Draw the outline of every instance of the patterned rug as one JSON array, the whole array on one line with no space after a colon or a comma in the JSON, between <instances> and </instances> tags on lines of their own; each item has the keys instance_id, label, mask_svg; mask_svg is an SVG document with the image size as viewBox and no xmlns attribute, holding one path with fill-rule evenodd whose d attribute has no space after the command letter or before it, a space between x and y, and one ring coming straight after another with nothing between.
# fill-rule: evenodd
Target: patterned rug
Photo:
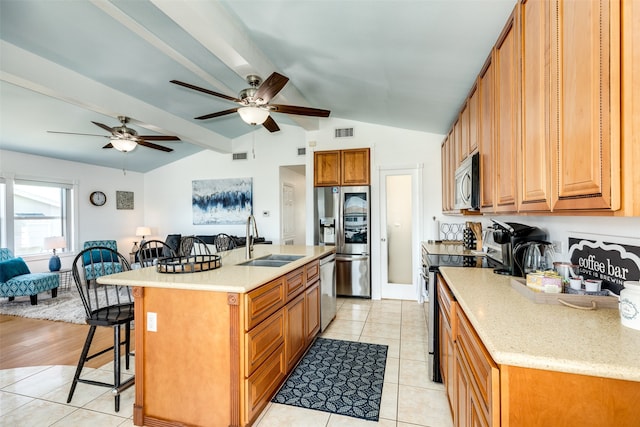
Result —
<instances>
[{"instance_id":1,"label":"patterned rug","mask_svg":"<svg viewBox=\"0 0 640 427\"><path fill-rule=\"evenodd\" d=\"M74 284L67 289L63 290L58 290L57 297L53 298L50 292L45 292L38 294L38 302L36 306L31 306L29 297L16 297L14 301L10 302L7 298L0 298L0 314L17 316L38 319L53 320L79 324L86 324L85 320L86 316L79 294Z\"/></svg>"},{"instance_id":2,"label":"patterned rug","mask_svg":"<svg viewBox=\"0 0 640 427\"><path fill-rule=\"evenodd\" d=\"M379 420L379 414L387 352L387 345L381 345L322 338L318 338L284 384L272 401L278 403L312 409L374 421Z\"/></svg>"}]
</instances>

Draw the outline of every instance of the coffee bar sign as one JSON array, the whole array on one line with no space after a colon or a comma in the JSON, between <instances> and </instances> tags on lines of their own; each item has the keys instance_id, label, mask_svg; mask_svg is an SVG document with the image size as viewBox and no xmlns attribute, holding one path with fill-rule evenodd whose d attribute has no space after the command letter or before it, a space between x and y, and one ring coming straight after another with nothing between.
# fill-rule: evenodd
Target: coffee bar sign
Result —
<instances>
[{"instance_id":1,"label":"coffee bar sign","mask_svg":"<svg viewBox=\"0 0 640 427\"><path fill-rule=\"evenodd\" d=\"M607 288L617 294L622 290L624 281L640 281L640 246L624 243L615 243L602 240L602 236L590 235L581 237L569 237L569 254L571 263L577 266L580 275L587 279L593 279L602 280L603 288ZM634 243L635 239L629 239Z\"/></svg>"}]
</instances>

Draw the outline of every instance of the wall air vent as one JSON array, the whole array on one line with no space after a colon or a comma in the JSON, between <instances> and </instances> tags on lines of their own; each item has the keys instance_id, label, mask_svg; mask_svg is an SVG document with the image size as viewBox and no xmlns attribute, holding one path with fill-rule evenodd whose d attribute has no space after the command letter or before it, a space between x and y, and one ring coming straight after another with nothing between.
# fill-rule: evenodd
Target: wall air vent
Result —
<instances>
[{"instance_id":1,"label":"wall air vent","mask_svg":"<svg viewBox=\"0 0 640 427\"><path fill-rule=\"evenodd\" d=\"M300 156L305 156L306 154L306 148L304 147L300 147L302 148L297 148L297 155Z\"/></svg>"},{"instance_id":2,"label":"wall air vent","mask_svg":"<svg viewBox=\"0 0 640 427\"><path fill-rule=\"evenodd\" d=\"M247 160L248 158L248 153L246 152L243 152L239 153L233 153L232 156L232 160Z\"/></svg>"},{"instance_id":3,"label":"wall air vent","mask_svg":"<svg viewBox=\"0 0 640 427\"><path fill-rule=\"evenodd\" d=\"M337 138L344 138L353 137L354 135L354 128L336 128L335 131L334 137Z\"/></svg>"}]
</instances>

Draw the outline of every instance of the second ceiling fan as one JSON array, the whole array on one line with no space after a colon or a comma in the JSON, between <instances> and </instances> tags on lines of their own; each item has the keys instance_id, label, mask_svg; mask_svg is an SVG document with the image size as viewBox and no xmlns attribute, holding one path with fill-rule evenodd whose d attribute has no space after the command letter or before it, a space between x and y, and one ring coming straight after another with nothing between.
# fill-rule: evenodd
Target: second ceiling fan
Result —
<instances>
[{"instance_id":1,"label":"second ceiling fan","mask_svg":"<svg viewBox=\"0 0 640 427\"><path fill-rule=\"evenodd\" d=\"M253 125L261 124L270 132L275 132L281 130L269 113L273 112L316 117L326 117L330 116L330 110L278 104L270 104L269 101L285 86L289 79L281 74L273 72L263 83L261 78L255 75L250 75L245 78L250 87L241 91L238 98L229 96L177 80L171 80L171 83L237 103L239 107L195 117L198 121L228 115L237 112L246 123Z\"/></svg>"}]
</instances>

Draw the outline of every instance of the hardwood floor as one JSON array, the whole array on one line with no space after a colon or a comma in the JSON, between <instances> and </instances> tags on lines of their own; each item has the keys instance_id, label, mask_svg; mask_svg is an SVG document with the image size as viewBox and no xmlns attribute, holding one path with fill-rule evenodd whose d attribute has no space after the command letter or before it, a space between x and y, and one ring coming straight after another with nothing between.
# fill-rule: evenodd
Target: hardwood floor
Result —
<instances>
[{"instance_id":1,"label":"hardwood floor","mask_svg":"<svg viewBox=\"0 0 640 427\"><path fill-rule=\"evenodd\" d=\"M67 365L76 366L90 326L53 321L31 319L13 316L0 315L0 369L34 366L55 365ZM110 346L113 341L113 328L99 327L94 337L91 349L92 353L103 348ZM85 366L95 368L99 367L113 360L113 352L108 352L87 362ZM124 338L124 327L121 334ZM132 341L134 335L133 330L131 335ZM135 348L133 341L131 349Z\"/></svg>"}]
</instances>

